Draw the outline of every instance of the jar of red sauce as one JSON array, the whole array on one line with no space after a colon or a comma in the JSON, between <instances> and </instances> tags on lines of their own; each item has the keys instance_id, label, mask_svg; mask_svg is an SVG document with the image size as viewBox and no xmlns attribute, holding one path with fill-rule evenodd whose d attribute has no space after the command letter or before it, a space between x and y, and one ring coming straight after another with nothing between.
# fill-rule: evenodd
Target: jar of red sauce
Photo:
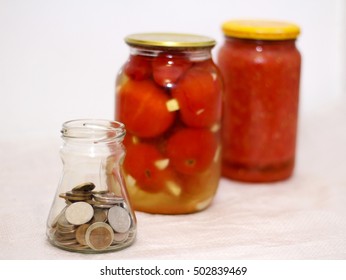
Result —
<instances>
[{"instance_id":1,"label":"jar of red sauce","mask_svg":"<svg viewBox=\"0 0 346 280\"><path fill-rule=\"evenodd\" d=\"M202 210L209 206L217 189L221 173L221 132L222 84L219 71L212 59L211 50L216 43L212 38L196 35L163 33L143 33L127 36L124 41L130 46L130 55L117 76L116 89L116 103L115 118L125 124L127 132L124 142L127 152L123 168L130 198L135 210L151 213L170 214L190 213Z\"/></svg>"},{"instance_id":2,"label":"jar of red sauce","mask_svg":"<svg viewBox=\"0 0 346 280\"><path fill-rule=\"evenodd\" d=\"M223 141L223 152L222 175L231 179L250 182L266 182L283 180L291 176L294 168L295 160L300 75L301 57L295 43L301 29L295 24L283 22L250 20L235 20L226 22L222 25L225 41L218 54L218 65L222 73L225 84L224 113L222 133Z\"/></svg>"}]
</instances>

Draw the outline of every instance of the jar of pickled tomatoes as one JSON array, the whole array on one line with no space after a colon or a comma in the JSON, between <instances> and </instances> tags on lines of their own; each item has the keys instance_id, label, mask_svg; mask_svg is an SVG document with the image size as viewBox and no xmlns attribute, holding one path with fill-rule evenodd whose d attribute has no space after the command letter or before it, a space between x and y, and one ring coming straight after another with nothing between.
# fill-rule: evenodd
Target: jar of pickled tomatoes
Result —
<instances>
[{"instance_id":1,"label":"jar of pickled tomatoes","mask_svg":"<svg viewBox=\"0 0 346 280\"><path fill-rule=\"evenodd\" d=\"M295 43L301 29L295 24L284 22L256 20L234 20L223 23L222 28L225 37L225 41L218 54L218 65L222 73L225 84L225 91L223 123L223 155L222 172L223 176L233 179L251 182L266 182L283 180L290 177L294 169L296 144L301 57Z\"/></svg>"},{"instance_id":2,"label":"jar of pickled tomatoes","mask_svg":"<svg viewBox=\"0 0 346 280\"><path fill-rule=\"evenodd\" d=\"M123 166L123 170L131 201L135 210L149 213L170 214L180 214L201 211L210 205L217 189L221 173L221 136L222 84L218 68L212 60L211 51L215 44L214 40L208 37L187 34L155 33L142 33L128 36L124 39L130 49L130 55L117 76L115 119L124 123L128 132L124 141L127 153Z\"/></svg>"}]
</instances>

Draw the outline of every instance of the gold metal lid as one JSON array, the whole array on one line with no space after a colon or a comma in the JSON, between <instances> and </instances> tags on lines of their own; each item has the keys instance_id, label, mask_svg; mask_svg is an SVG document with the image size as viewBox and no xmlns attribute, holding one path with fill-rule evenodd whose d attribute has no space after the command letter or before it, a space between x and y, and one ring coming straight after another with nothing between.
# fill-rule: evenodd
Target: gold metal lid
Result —
<instances>
[{"instance_id":1,"label":"gold metal lid","mask_svg":"<svg viewBox=\"0 0 346 280\"><path fill-rule=\"evenodd\" d=\"M209 37L197 35L189 34L167 33L139 33L137 34L133 34L125 37L125 42L130 45L139 46L163 47L170 48L198 48L211 47L215 46L216 42L215 40Z\"/></svg>"}]
</instances>

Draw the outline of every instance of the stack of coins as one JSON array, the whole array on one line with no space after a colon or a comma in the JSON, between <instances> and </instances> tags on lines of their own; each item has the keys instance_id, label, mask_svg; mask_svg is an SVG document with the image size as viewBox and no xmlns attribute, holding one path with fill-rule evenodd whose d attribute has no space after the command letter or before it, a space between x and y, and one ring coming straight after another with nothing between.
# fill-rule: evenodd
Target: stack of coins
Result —
<instances>
[{"instance_id":1,"label":"stack of coins","mask_svg":"<svg viewBox=\"0 0 346 280\"><path fill-rule=\"evenodd\" d=\"M65 249L77 251L105 251L124 247L131 242L134 237L134 230L133 223L128 206L123 198L106 191L94 191L95 185L90 182L86 182L75 187L70 191L60 194L59 197L64 199L67 205L57 216L54 220L51 226L51 237L54 244Z\"/></svg>"},{"instance_id":2,"label":"stack of coins","mask_svg":"<svg viewBox=\"0 0 346 280\"><path fill-rule=\"evenodd\" d=\"M66 200L67 204L72 203L78 201L85 201L92 200L92 191L95 187L95 186L92 182L88 182L75 186L72 190L65 193L60 194L59 197L63 198Z\"/></svg>"},{"instance_id":3,"label":"stack of coins","mask_svg":"<svg viewBox=\"0 0 346 280\"><path fill-rule=\"evenodd\" d=\"M108 208L108 209L114 206L115 205L120 205L124 207L124 199L121 197L117 196L113 193L105 192L94 192L93 195L93 199L94 201L92 202L95 207L100 208Z\"/></svg>"}]
</instances>

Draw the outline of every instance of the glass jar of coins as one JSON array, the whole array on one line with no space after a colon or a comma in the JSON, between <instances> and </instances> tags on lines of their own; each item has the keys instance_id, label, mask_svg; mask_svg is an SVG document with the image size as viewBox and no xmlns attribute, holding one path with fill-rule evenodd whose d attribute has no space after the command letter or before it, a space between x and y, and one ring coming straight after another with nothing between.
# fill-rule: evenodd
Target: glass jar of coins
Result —
<instances>
[{"instance_id":1,"label":"glass jar of coins","mask_svg":"<svg viewBox=\"0 0 346 280\"><path fill-rule=\"evenodd\" d=\"M128 198L127 191L121 172L121 166L125 155L125 151L122 143L125 133L124 125L119 122L103 120L73 120L64 123L61 131L63 142L60 152L61 158L64 164L62 176L49 214L46 233L49 241L54 245L65 250L87 253L94 253L118 250L127 247L134 242L136 234L136 218Z\"/></svg>"}]
</instances>

